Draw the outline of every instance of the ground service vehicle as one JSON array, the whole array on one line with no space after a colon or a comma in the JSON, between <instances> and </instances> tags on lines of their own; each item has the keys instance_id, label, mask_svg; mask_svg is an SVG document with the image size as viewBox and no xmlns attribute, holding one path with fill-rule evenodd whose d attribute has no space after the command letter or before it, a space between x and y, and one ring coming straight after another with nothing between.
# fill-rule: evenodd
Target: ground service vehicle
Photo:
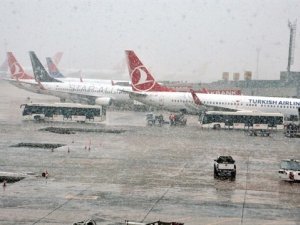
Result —
<instances>
[{"instance_id":1,"label":"ground service vehicle","mask_svg":"<svg viewBox=\"0 0 300 225\"><path fill-rule=\"evenodd\" d=\"M125 221L125 225L184 225L184 223L176 222L165 222L159 221L148 223L139 222L135 222Z\"/></svg>"},{"instance_id":2,"label":"ground service vehicle","mask_svg":"<svg viewBox=\"0 0 300 225\"><path fill-rule=\"evenodd\" d=\"M86 105L70 103L29 103L27 104L23 104L23 111L22 115L24 120L28 120L56 122L73 122L94 123L101 122L105 120L106 116L106 110L105 106L95 105Z\"/></svg>"},{"instance_id":3,"label":"ground service vehicle","mask_svg":"<svg viewBox=\"0 0 300 225\"><path fill-rule=\"evenodd\" d=\"M235 160L230 156L219 156L217 160L216 158L214 161L214 178L223 177L229 177L234 180L236 177L236 169Z\"/></svg>"},{"instance_id":4,"label":"ground service vehicle","mask_svg":"<svg viewBox=\"0 0 300 225\"><path fill-rule=\"evenodd\" d=\"M185 126L187 122L187 119L185 118L183 113L178 113L180 114L171 114L169 117L171 127L172 126Z\"/></svg>"},{"instance_id":5,"label":"ground service vehicle","mask_svg":"<svg viewBox=\"0 0 300 225\"><path fill-rule=\"evenodd\" d=\"M285 125L284 129L284 133L286 137L291 137L289 138L297 137L300 129L299 128L300 126L294 123L290 123L286 125Z\"/></svg>"},{"instance_id":6,"label":"ground service vehicle","mask_svg":"<svg viewBox=\"0 0 300 225\"><path fill-rule=\"evenodd\" d=\"M280 179L287 181L300 181L300 160L290 159L285 159L287 160L282 160L280 164L280 170L278 171Z\"/></svg>"},{"instance_id":7,"label":"ground service vehicle","mask_svg":"<svg viewBox=\"0 0 300 225\"><path fill-rule=\"evenodd\" d=\"M238 111L234 112L224 111L208 111L201 114L199 118L200 124L202 128L222 129L252 129L257 130L280 129L284 129L283 121L284 123L284 115L280 113L269 113L246 111Z\"/></svg>"},{"instance_id":8,"label":"ground service vehicle","mask_svg":"<svg viewBox=\"0 0 300 225\"><path fill-rule=\"evenodd\" d=\"M96 222L93 220L89 219L87 220L74 223L72 224L75 225L96 225Z\"/></svg>"},{"instance_id":9,"label":"ground service vehicle","mask_svg":"<svg viewBox=\"0 0 300 225\"><path fill-rule=\"evenodd\" d=\"M150 113L146 114L147 125L153 126L151 125L157 125L162 126L165 122L162 114L158 115L156 115L153 113Z\"/></svg>"}]
</instances>

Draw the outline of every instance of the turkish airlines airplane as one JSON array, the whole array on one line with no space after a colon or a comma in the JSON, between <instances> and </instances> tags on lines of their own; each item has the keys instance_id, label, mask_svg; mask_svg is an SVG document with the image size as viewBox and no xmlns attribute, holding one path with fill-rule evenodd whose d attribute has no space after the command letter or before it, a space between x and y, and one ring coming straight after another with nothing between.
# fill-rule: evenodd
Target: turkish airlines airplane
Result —
<instances>
[{"instance_id":1,"label":"turkish airlines airplane","mask_svg":"<svg viewBox=\"0 0 300 225\"><path fill-rule=\"evenodd\" d=\"M7 57L3 63L0 67L0 76L3 78L7 78L9 77L7 72L8 72L9 67L8 64L8 60L13 61L12 66L13 67L15 66L16 67L11 69L14 70L18 71L18 69L19 69L17 65L16 66L14 65L14 63L18 63L17 62L15 58L11 52L8 52L7 55ZM58 52L52 57L55 64L56 64L57 66L60 61L63 54L62 52ZM28 79L33 79L33 77L34 76L28 75L32 77ZM15 77L13 78L17 78L19 79L21 78ZM23 67L22 70L24 71ZM14 74L10 74L13 75L14 77ZM29 78L24 78L27 79ZM21 73L20 75L22 75ZM21 79L23 79L22 77Z\"/></svg>"},{"instance_id":2,"label":"turkish airlines airplane","mask_svg":"<svg viewBox=\"0 0 300 225\"><path fill-rule=\"evenodd\" d=\"M129 98L128 94L122 91L128 91L132 89L129 85L128 87L115 85L108 85L97 83L71 82L64 83L50 76L35 54L34 52L29 52L30 56L33 70L36 82L29 81L25 80L19 80L20 83L28 88L39 89L41 93L55 96L63 100L67 99L74 102L86 103L90 104L109 105L113 102L116 103L132 103L133 101Z\"/></svg>"},{"instance_id":3,"label":"turkish airlines airplane","mask_svg":"<svg viewBox=\"0 0 300 225\"><path fill-rule=\"evenodd\" d=\"M31 92L41 94L46 94L37 86L29 85L30 83L33 84L37 84L33 76L25 72L24 68L19 63L14 56L12 52L7 52L7 59L8 67L10 71L10 79L4 79L4 80L17 87Z\"/></svg>"},{"instance_id":4,"label":"turkish airlines airplane","mask_svg":"<svg viewBox=\"0 0 300 225\"><path fill-rule=\"evenodd\" d=\"M148 105L171 111L179 111L191 114L197 114L208 107L217 107L225 110L244 111L273 112L281 113L288 116L291 115L298 115L298 110L300 107L300 99L292 98L271 97L255 96L229 95L212 94L194 93L193 91L189 92L177 92L171 91L167 88L157 83L152 75L142 63L133 51L129 50L124 52L126 54L129 73L131 79L132 91L128 92L131 98Z\"/></svg>"}]
</instances>

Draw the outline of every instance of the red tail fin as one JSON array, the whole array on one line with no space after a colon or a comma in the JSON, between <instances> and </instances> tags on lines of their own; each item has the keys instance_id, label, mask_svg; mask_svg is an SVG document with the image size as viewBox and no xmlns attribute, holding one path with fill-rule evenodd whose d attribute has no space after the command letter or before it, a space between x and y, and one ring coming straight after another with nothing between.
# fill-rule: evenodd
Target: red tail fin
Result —
<instances>
[{"instance_id":1,"label":"red tail fin","mask_svg":"<svg viewBox=\"0 0 300 225\"><path fill-rule=\"evenodd\" d=\"M22 67L17 61L12 52L7 52L7 58L9 67L11 74L11 78L14 79L33 79L33 77L32 76L27 74Z\"/></svg>"},{"instance_id":2,"label":"red tail fin","mask_svg":"<svg viewBox=\"0 0 300 225\"><path fill-rule=\"evenodd\" d=\"M40 89L42 90L46 90L44 86L43 86L39 80L37 82Z\"/></svg>"},{"instance_id":3,"label":"red tail fin","mask_svg":"<svg viewBox=\"0 0 300 225\"><path fill-rule=\"evenodd\" d=\"M59 63L62 57L63 53L64 52L57 52L52 58L53 61L56 66L58 66Z\"/></svg>"},{"instance_id":4,"label":"red tail fin","mask_svg":"<svg viewBox=\"0 0 300 225\"><path fill-rule=\"evenodd\" d=\"M209 93L207 89L206 88L201 88L203 89L199 92L202 93L208 94Z\"/></svg>"},{"instance_id":5,"label":"red tail fin","mask_svg":"<svg viewBox=\"0 0 300 225\"><path fill-rule=\"evenodd\" d=\"M192 95L194 102L196 105L202 105L202 103L200 99L198 97L193 89L190 89L190 91Z\"/></svg>"},{"instance_id":6,"label":"red tail fin","mask_svg":"<svg viewBox=\"0 0 300 225\"><path fill-rule=\"evenodd\" d=\"M158 91L167 92L174 91L176 90L161 85L156 82L154 78L151 74L135 54L134 51L126 50L128 51L125 51L127 59L128 68L131 80L132 89L135 91Z\"/></svg>"}]
</instances>

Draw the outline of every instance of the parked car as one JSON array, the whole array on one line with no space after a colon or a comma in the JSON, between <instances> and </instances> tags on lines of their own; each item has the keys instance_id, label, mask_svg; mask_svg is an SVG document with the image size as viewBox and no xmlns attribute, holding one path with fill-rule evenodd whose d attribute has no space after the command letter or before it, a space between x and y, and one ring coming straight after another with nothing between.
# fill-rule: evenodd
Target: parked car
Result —
<instances>
[{"instance_id":1,"label":"parked car","mask_svg":"<svg viewBox=\"0 0 300 225\"><path fill-rule=\"evenodd\" d=\"M214 178L225 177L229 177L233 180L235 180L236 176L236 167L235 160L230 156L219 156L218 158L214 160Z\"/></svg>"},{"instance_id":2,"label":"parked car","mask_svg":"<svg viewBox=\"0 0 300 225\"><path fill-rule=\"evenodd\" d=\"M284 159L286 160L282 160L280 164L280 168L278 172L281 179L287 181L300 181L300 160L290 159Z\"/></svg>"}]
</instances>

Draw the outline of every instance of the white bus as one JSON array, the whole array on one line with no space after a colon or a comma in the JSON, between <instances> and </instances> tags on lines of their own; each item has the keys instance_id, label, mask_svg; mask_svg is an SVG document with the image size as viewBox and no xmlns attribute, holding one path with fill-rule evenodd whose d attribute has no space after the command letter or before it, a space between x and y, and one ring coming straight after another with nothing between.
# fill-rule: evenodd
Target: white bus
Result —
<instances>
[{"instance_id":1,"label":"white bus","mask_svg":"<svg viewBox=\"0 0 300 225\"><path fill-rule=\"evenodd\" d=\"M224 111L208 111L202 114L201 114L199 118L200 124L202 128L223 129L249 129L260 130L277 129L282 130L284 127L284 115L280 113L270 113L247 111L238 111L234 112Z\"/></svg>"},{"instance_id":2,"label":"white bus","mask_svg":"<svg viewBox=\"0 0 300 225\"><path fill-rule=\"evenodd\" d=\"M70 103L30 103L26 104L22 104L21 107L24 107L22 112L23 120L47 121L54 122L72 122L93 123L103 122L106 118L106 110L105 106L95 105L86 105Z\"/></svg>"}]
</instances>

